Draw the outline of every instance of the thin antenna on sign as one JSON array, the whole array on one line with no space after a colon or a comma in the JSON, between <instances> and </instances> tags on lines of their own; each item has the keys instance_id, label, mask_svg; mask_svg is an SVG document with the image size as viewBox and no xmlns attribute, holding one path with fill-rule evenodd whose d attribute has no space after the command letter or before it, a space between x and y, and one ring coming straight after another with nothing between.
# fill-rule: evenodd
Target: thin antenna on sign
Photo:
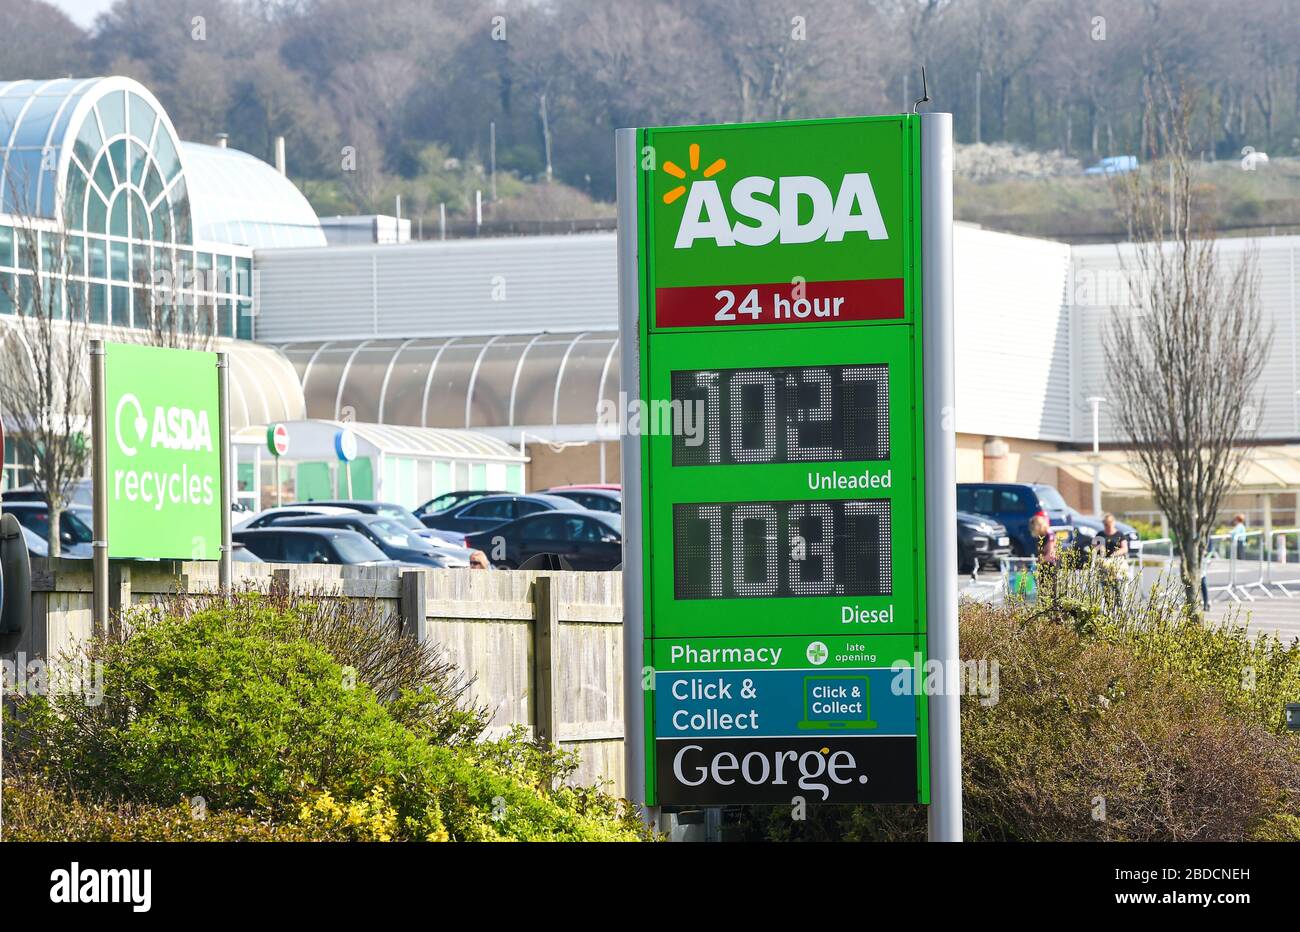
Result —
<instances>
[{"instance_id":1,"label":"thin antenna on sign","mask_svg":"<svg viewBox=\"0 0 1300 932\"><path fill-rule=\"evenodd\" d=\"M922 96L913 103L912 108L912 113L918 113L917 107L923 103L929 102L931 99L928 93L928 87L925 68L923 65L921 69L922 85Z\"/></svg>"}]
</instances>

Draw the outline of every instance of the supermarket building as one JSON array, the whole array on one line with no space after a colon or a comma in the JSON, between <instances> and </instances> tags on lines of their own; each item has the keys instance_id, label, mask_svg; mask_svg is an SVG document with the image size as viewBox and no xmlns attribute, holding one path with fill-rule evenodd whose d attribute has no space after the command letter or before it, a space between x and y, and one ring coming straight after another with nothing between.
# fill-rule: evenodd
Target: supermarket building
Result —
<instances>
[{"instance_id":1,"label":"supermarket building","mask_svg":"<svg viewBox=\"0 0 1300 932\"><path fill-rule=\"evenodd\" d=\"M301 425L300 436L316 437L315 424L357 424L373 454L358 491L413 505L450 489L485 485L524 490L568 482L618 481L618 437L596 417L602 405L617 405L620 384L615 233L410 241L410 222L396 217L319 218L284 172L283 146L277 146L273 164L225 145L181 141L160 103L135 80L112 77L0 83L0 148L5 185L0 210L0 272L19 301L36 276L64 275L93 325L113 334L145 329L134 282L151 270L172 266L187 274L182 300L210 329L213 344L231 354L241 495L262 506L276 479L256 442L259 428L275 421ZM954 232L958 480L1039 481L1055 485L1081 511L1091 507L1093 422L1089 398L1104 397L1115 379L1144 379L1143 372L1107 372L1101 341L1108 317L1130 302L1122 267L1123 244L1076 245L957 224ZM1295 523L1300 471L1300 322L1297 318L1297 235L1221 240L1220 252L1230 265L1251 253L1258 262L1262 311L1271 332L1257 415L1260 441L1267 453L1232 508L1271 509L1276 523ZM1140 517L1152 507L1128 465L1104 401L1098 419L1106 507ZM70 267L62 272L27 259L18 245L20 228L67 237ZM287 489L338 490L338 467L313 460L290 466ZM4 470L5 484L23 481L25 465L11 444ZM0 295L0 328L17 310Z\"/></svg>"}]
</instances>

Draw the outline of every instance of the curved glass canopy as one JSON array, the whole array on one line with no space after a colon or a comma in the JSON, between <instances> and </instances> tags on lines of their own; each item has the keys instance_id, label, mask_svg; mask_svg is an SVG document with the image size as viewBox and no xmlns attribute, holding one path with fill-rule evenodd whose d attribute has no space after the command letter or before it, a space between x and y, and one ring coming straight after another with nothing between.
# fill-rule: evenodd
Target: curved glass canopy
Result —
<instances>
[{"instance_id":1,"label":"curved glass canopy","mask_svg":"<svg viewBox=\"0 0 1300 932\"><path fill-rule=\"evenodd\" d=\"M315 212L301 192L272 166L249 154L238 150L182 141L181 151L189 176L189 190L195 237L209 241L238 243L257 248L304 246L326 246L327 242Z\"/></svg>"},{"instance_id":2,"label":"curved glass canopy","mask_svg":"<svg viewBox=\"0 0 1300 932\"><path fill-rule=\"evenodd\" d=\"M295 366L302 382L308 417L424 427L484 429L517 428L590 427L596 425L601 402L616 403L619 387L618 336L614 331L593 332L357 340L283 344L279 348Z\"/></svg>"},{"instance_id":3,"label":"curved glass canopy","mask_svg":"<svg viewBox=\"0 0 1300 932\"><path fill-rule=\"evenodd\" d=\"M0 84L0 145L3 149L4 212L29 218L56 219L60 205L68 229L170 244L192 242L187 186L173 129L158 103L144 87L123 77L43 81L19 81Z\"/></svg>"}]
</instances>

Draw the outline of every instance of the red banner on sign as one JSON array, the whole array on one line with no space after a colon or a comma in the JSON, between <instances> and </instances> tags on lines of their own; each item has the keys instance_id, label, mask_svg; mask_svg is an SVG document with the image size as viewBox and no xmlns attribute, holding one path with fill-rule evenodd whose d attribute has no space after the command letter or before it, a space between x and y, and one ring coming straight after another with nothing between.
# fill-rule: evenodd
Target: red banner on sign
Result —
<instances>
[{"instance_id":1,"label":"red banner on sign","mask_svg":"<svg viewBox=\"0 0 1300 932\"><path fill-rule=\"evenodd\" d=\"M753 324L804 323L901 319L904 315L904 279L885 279L727 286L699 286L656 289L655 326L660 327L706 327Z\"/></svg>"}]
</instances>

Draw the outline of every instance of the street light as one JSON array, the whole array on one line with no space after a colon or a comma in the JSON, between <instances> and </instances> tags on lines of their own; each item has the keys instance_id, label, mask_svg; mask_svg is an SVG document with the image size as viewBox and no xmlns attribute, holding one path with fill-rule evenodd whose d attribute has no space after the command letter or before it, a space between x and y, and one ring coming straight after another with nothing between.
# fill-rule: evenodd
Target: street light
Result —
<instances>
[{"instance_id":1,"label":"street light","mask_svg":"<svg viewBox=\"0 0 1300 932\"><path fill-rule=\"evenodd\" d=\"M1086 400L1092 407L1093 459L1092 469L1093 473L1092 490L1092 509L1094 517L1101 518L1101 494L1099 444L1099 413L1100 405L1106 402L1106 398L1099 396L1090 396Z\"/></svg>"}]
</instances>

